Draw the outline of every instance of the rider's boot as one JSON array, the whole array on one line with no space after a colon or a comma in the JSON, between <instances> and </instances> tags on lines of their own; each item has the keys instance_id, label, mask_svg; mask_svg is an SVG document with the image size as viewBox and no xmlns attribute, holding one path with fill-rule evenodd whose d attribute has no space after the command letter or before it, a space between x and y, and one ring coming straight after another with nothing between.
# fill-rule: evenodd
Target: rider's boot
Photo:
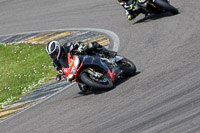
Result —
<instances>
[{"instance_id":1,"label":"rider's boot","mask_svg":"<svg viewBox=\"0 0 200 133\"><path fill-rule=\"evenodd\" d=\"M98 53L104 54L104 55L112 58L116 56L117 54L117 52L113 51L111 51L107 49L103 46L99 44L99 43L95 41L96 42L90 42L92 43L88 44L88 50L93 50L97 52Z\"/></svg>"},{"instance_id":2,"label":"rider's boot","mask_svg":"<svg viewBox=\"0 0 200 133\"><path fill-rule=\"evenodd\" d=\"M104 54L106 56L113 58L117 55L117 52L113 51L111 51L107 49L104 47L102 47L100 53Z\"/></svg>"},{"instance_id":3,"label":"rider's boot","mask_svg":"<svg viewBox=\"0 0 200 133\"><path fill-rule=\"evenodd\" d=\"M130 14L128 15L127 16L128 20L130 20L130 21L136 18L135 17L135 16L131 14Z\"/></svg>"},{"instance_id":4,"label":"rider's boot","mask_svg":"<svg viewBox=\"0 0 200 133\"><path fill-rule=\"evenodd\" d=\"M91 87L87 86L87 85L82 83L78 83L78 85L82 93L87 93L91 91Z\"/></svg>"},{"instance_id":5,"label":"rider's boot","mask_svg":"<svg viewBox=\"0 0 200 133\"><path fill-rule=\"evenodd\" d=\"M126 11L126 13L127 19L131 21L132 20L136 18L139 14L138 10L133 10L135 11L130 10L132 11Z\"/></svg>"}]
</instances>

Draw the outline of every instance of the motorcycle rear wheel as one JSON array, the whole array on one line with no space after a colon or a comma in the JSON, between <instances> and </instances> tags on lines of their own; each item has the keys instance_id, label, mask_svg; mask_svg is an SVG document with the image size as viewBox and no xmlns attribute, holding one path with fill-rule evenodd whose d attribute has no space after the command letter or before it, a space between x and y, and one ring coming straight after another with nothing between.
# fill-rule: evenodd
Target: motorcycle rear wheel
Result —
<instances>
[{"instance_id":1,"label":"motorcycle rear wheel","mask_svg":"<svg viewBox=\"0 0 200 133\"><path fill-rule=\"evenodd\" d=\"M163 0L156 0L155 3L157 5L160 7L161 7L170 12L174 14L178 14L179 13L178 9L177 9L171 5L167 2Z\"/></svg>"},{"instance_id":2,"label":"motorcycle rear wheel","mask_svg":"<svg viewBox=\"0 0 200 133\"><path fill-rule=\"evenodd\" d=\"M119 62L122 66L119 68L124 71L123 74L124 77L128 77L133 76L136 74L136 67L134 63L128 59L126 58L125 58Z\"/></svg>"},{"instance_id":3,"label":"motorcycle rear wheel","mask_svg":"<svg viewBox=\"0 0 200 133\"><path fill-rule=\"evenodd\" d=\"M108 74L104 74L103 77L104 78L106 79L106 82L99 82L93 79L89 73L85 72L83 72L80 76L80 77L82 81L83 82L87 85L93 88L94 89L102 90L103 91L107 91L113 88L113 83L109 75Z\"/></svg>"}]
</instances>

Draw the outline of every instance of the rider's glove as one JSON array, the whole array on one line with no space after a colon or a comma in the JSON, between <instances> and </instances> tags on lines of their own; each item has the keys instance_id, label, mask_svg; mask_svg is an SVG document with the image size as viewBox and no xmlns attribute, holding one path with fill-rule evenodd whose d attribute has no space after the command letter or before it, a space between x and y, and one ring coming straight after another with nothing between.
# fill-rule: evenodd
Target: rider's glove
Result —
<instances>
[{"instance_id":1,"label":"rider's glove","mask_svg":"<svg viewBox=\"0 0 200 133\"><path fill-rule=\"evenodd\" d=\"M84 47L85 46L81 45L78 47L78 50L81 54L84 50Z\"/></svg>"},{"instance_id":2,"label":"rider's glove","mask_svg":"<svg viewBox=\"0 0 200 133\"><path fill-rule=\"evenodd\" d=\"M129 10L133 10L134 6L135 5L131 4L124 7L126 8L124 9Z\"/></svg>"},{"instance_id":3,"label":"rider's glove","mask_svg":"<svg viewBox=\"0 0 200 133\"><path fill-rule=\"evenodd\" d=\"M82 42L77 42L78 46L84 46L84 43Z\"/></svg>"},{"instance_id":4,"label":"rider's glove","mask_svg":"<svg viewBox=\"0 0 200 133\"><path fill-rule=\"evenodd\" d=\"M82 53L84 50L84 46L85 46L83 42L77 42L76 45L78 46L77 50L78 48L78 52Z\"/></svg>"},{"instance_id":5,"label":"rider's glove","mask_svg":"<svg viewBox=\"0 0 200 133\"><path fill-rule=\"evenodd\" d=\"M124 3L123 7L127 10L132 10L134 7L134 1L132 0L128 0L128 1Z\"/></svg>"},{"instance_id":6,"label":"rider's glove","mask_svg":"<svg viewBox=\"0 0 200 133\"><path fill-rule=\"evenodd\" d=\"M72 42L70 42L63 45L64 50L66 53L71 52L74 50L74 44L76 43Z\"/></svg>"}]
</instances>

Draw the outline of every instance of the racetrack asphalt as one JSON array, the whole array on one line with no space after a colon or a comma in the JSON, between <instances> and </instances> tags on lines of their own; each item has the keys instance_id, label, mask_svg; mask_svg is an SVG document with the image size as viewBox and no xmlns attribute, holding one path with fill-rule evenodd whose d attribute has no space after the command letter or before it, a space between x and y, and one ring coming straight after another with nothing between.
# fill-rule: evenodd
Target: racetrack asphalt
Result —
<instances>
[{"instance_id":1,"label":"racetrack asphalt","mask_svg":"<svg viewBox=\"0 0 200 133\"><path fill-rule=\"evenodd\" d=\"M127 21L123 9L118 3L118 1L108 0L83 1L79 0L67 1L69 0L36 0L32 1L20 0L0 0L1 17L0 26L0 35L4 35L18 33L33 31L39 31L56 29L77 28L92 28L105 29L114 32L119 36L120 42L118 53L130 59L136 64L139 74L120 83L112 90L104 93L81 96L78 93L78 86L75 84L67 89L44 102L0 124L0 131L6 133L39 133L43 132L72 133L127 133L131 132L136 133L199 133L200 131L200 72L200 26L199 28L200 17L198 13L200 10L200 1L190 0L171 0L171 4L179 9L180 14L174 16L170 14L152 15L146 18L142 15L138 16L134 21Z\"/></svg>"}]
</instances>

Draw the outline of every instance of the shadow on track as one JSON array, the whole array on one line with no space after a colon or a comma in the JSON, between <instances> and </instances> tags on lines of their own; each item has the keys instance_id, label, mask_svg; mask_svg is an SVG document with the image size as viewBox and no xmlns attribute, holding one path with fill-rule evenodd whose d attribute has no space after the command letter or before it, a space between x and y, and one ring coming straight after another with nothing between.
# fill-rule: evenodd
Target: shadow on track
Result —
<instances>
[{"instance_id":1,"label":"shadow on track","mask_svg":"<svg viewBox=\"0 0 200 133\"><path fill-rule=\"evenodd\" d=\"M170 13L153 14L149 14L151 15L146 16L142 19L139 20L132 24L144 23L142 22L148 22L152 20L162 19L162 18L174 16L180 14L180 12L177 14L173 14L169 12Z\"/></svg>"},{"instance_id":2,"label":"shadow on track","mask_svg":"<svg viewBox=\"0 0 200 133\"><path fill-rule=\"evenodd\" d=\"M140 75L140 72L136 72L136 74L135 75L128 78L121 78L115 82L114 83L114 87L110 90L106 91L102 91L93 89L90 91L86 93L80 92L77 93L80 94L82 96L92 95L91 94L97 95L108 92L114 89L119 85L125 82L131 78L137 76L139 73Z\"/></svg>"}]
</instances>

